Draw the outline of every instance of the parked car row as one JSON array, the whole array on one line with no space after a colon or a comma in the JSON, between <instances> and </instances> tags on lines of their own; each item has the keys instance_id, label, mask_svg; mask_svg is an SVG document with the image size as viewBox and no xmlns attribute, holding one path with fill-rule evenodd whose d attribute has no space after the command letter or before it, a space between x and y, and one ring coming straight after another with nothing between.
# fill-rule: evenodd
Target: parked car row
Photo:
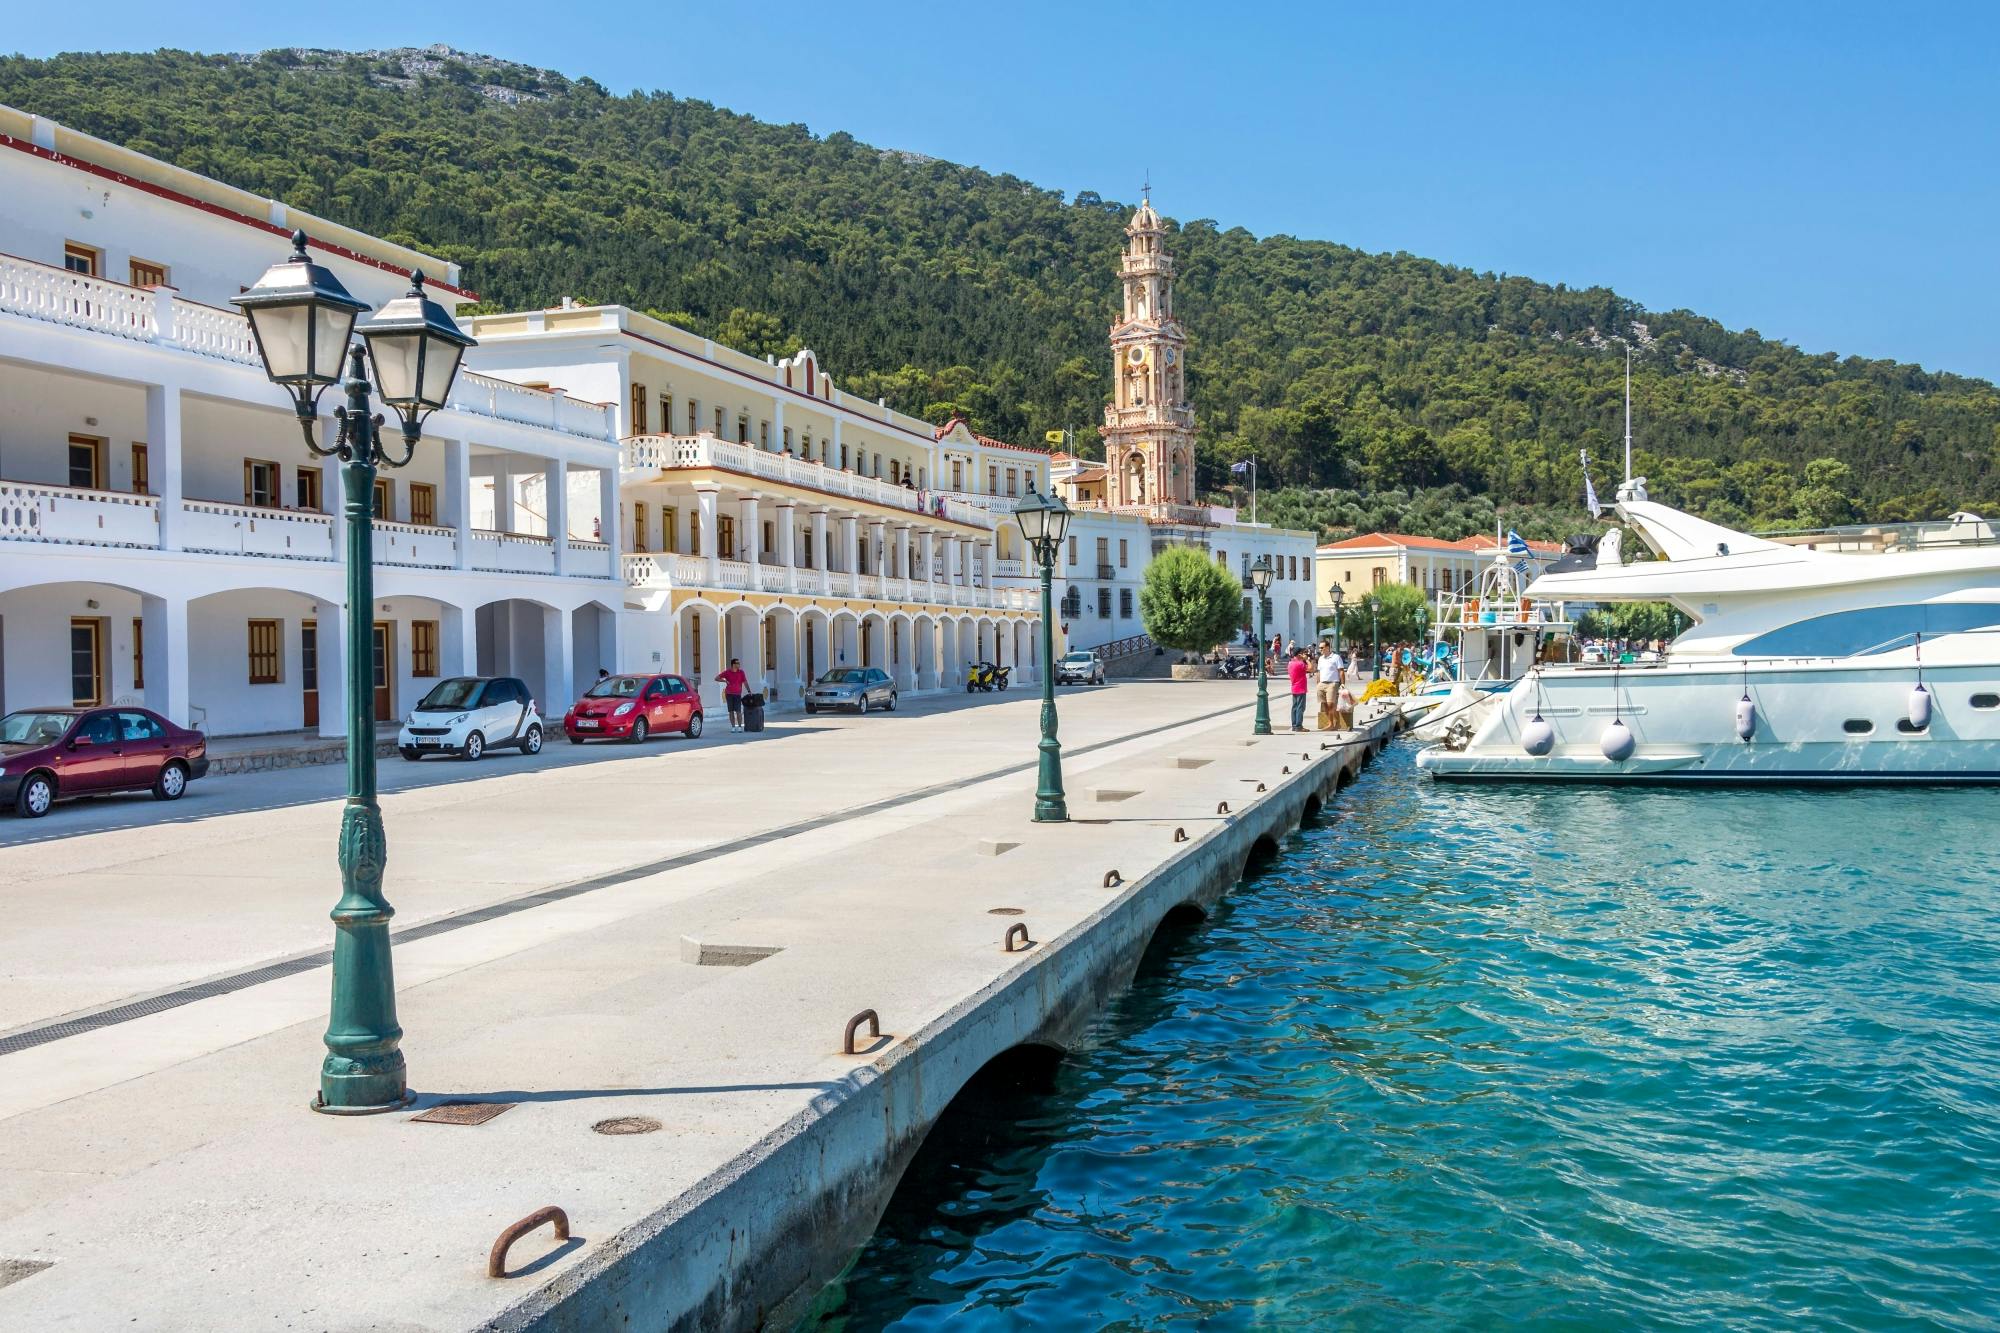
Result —
<instances>
[{"instance_id":1,"label":"parked car row","mask_svg":"<svg viewBox=\"0 0 2000 1333\"><path fill-rule=\"evenodd\" d=\"M0 718L0 805L26 817L41 817L60 799L97 793L149 790L160 800L173 801L210 769L206 737L141 707L23 709ZM442 754L475 762L491 751L509 749L533 756L541 751L548 725L526 683L515 677L451 677L437 683L412 709L398 732L398 751L408 762ZM601 677L562 716L562 734L572 744L605 739L639 744L663 732L697 739L704 730L704 711L697 684L676 673L634 673ZM837 709L894 711L899 698L891 677L878 667L843 667L825 671L807 688L803 702L806 713ZM1058 682L1104 683L1103 665L1092 653L1068 652L1057 667ZM1004 674L994 682L1004 690Z\"/></svg>"}]
</instances>

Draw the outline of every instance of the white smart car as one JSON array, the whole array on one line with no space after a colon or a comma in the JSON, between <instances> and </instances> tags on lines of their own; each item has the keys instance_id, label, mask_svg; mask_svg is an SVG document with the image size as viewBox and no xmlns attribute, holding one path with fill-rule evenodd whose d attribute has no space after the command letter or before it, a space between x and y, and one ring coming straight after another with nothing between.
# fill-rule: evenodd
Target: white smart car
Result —
<instances>
[{"instance_id":1,"label":"white smart car","mask_svg":"<svg viewBox=\"0 0 2000 1333\"><path fill-rule=\"evenodd\" d=\"M403 759L415 761L429 754L453 754L476 761L489 749L513 748L530 755L540 752L543 741L543 720L526 685L517 678L452 677L441 681L416 705L402 727L398 744Z\"/></svg>"}]
</instances>

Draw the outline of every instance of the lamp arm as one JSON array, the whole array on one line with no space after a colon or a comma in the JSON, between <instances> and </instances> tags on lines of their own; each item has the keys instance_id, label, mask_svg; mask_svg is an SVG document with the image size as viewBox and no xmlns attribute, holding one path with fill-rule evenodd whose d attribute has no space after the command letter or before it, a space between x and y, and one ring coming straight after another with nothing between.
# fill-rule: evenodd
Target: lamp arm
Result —
<instances>
[{"instance_id":1,"label":"lamp arm","mask_svg":"<svg viewBox=\"0 0 2000 1333\"><path fill-rule=\"evenodd\" d=\"M330 457L340 453L345 434L343 425L334 447L321 447L317 437L317 405L320 394L316 392L308 398L302 389L294 388L292 392L297 420L306 447L310 455L316 458ZM335 415L340 416L338 408Z\"/></svg>"},{"instance_id":2,"label":"lamp arm","mask_svg":"<svg viewBox=\"0 0 2000 1333\"><path fill-rule=\"evenodd\" d=\"M417 417L399 412L403 449L400 457L393 457L381 447L382 433L379 428L384 420L379 414L375 420L373 457L377 464L397 469L407 466L412 461L416 447L421 438L422 417Z\"/></svg>"}]
</instances>

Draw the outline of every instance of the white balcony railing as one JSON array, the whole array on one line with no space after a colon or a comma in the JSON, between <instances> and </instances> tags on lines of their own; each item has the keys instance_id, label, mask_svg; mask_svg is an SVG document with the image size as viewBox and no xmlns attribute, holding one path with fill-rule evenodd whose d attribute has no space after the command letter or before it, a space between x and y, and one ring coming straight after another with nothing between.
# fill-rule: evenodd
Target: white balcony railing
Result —
<instances>
[{"instance_id":1,"label":"white balcony railing","mask_svg":"<svg viewBox=\"0 0 2000 1333\"><path fill-rule=\"evenodd\" d=\"M178 543L182 550L233 554L237 553L323 561L335 559L334 522L332 515L203 500L190 499L182 501Z\"/></svg>"},{"instance_id":2,"label":"white balcony railing","mask_svg":"<svg viewBox=\"0 0 2000 1333\"><path fill-rule=\"evenodd\" d=\"M678 436L637 435L623 441L621 463L628 473L649 473L678 468L711 468L797 485L913 513L927 514L990 530L996 525L993 507L907 487L802 459L703 433ZM1003 497L981 497L1012 508L1013 500Z\"/></svg>"},{"instance_id":3,"label":"white balcony railing","mask_svg":"<svg viewBox=\"0 0 2000 1333\"><path fill-rule=\"evenodd\" d=\"M139 288L0 253L0 311L137 341L172 346L201 355L252 366L260 364L246 318L238 313L185 299L169 288ZM610 441L615 438L615 415L611 406L573 399L562 393L531 388L464 370L454 384L448 407L471 414Z\"/></svg>"},{"instance_id":4,"label":"white balcony railing","mask_svg":"<svg viewBox=\"0 0 2000 1333\"><path fill-rule=\"evenodd\" d=\"M443 568L454 567L457 556L456 536L453 529L376 520L373 524L373 555L378 564Z\"/></svg>"},{"instance_id":5,"label":"white balcony railing","mask_svg":"<svg viewBox=\"0 0 2000 1333\"><path fill-rule=\"evenodd\" d=\"M470 532L467 563L472 568L490 572L551 574L555 572L554 549L549 538L484 530Z\"/></svg>"},{"instance_id":6,"label":"white balcony railing","mask_svg":"<svg viewBox=\"0 0 2000 1333\"><path fill-rule=\"evenodd\" d=\"M717 565L717 575L713 586L729 589L747 590L751 587L750 568L747 562L732 560L718 560Z\"/></svg>"},{"instance_id":7,"label":"white balcony railing","mask_svg":"<svg viewBox=\"0 0 2000 1333\"><path fill-rule=\"evenodd\" d=\"M757 570L757 585L760 590L776 592L784 591L787 585L786 571L782 566L768 565L758 565Z\"/></svg>"},{"instance_id":8,"label":"white balcony railing","mask_svg":"<svg viewBox=\"0 0 2000 1333\"><path fill-rule=\"evenodd\" d=\"M151 548L159 543L158 500L149 496L0 481L0 539Z\"/></svg>"}]
</instances>

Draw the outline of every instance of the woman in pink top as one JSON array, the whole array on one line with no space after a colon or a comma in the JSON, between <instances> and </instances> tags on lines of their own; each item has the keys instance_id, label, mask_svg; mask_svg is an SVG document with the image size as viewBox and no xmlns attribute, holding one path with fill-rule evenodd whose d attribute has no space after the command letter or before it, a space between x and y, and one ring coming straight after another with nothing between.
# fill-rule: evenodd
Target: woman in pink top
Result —
<instances>
[{"instance_id":1,"label":"woman in pink top","mask_svg":"<svg viewBox=\"0 0 2000 1333\"><path fill-rule=\"evenodd\" d=\"M741 668L740 659L731 658L726 670L714 678L725 686L724 696L732 731L741 731L743 722L742 698L747 688L747 677Z\"/></svg>"},{"instance_id":2,"label":"woman in pink top","mask_svg":"<svg viewBox=\"0 0 2000 1333\"><path fill-rule=\"evenodd\" d=\"M1292 731L1296 733L1306 730L1303 725L1310 672L1302 650L1294 646L1288 668L1292 705Z\"/></svg>"}]
</instances>

